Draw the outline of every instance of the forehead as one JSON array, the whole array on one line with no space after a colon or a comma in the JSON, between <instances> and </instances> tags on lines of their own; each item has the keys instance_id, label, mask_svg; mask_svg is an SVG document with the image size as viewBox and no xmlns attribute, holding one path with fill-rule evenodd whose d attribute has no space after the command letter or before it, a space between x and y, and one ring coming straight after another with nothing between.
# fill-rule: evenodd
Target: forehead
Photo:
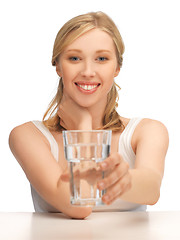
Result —
<instances>
[{"instance_id":1,"label":"forehead","mask_svg":"<svg viewBox=\"0 0 180 240\"><path fill-rule=\"evenodd\" d=\"M98 50L103 49L111 51L115 51L115 46L112 37L107 33L106 32L99 29L94 29L90 30L79 37L66 47L65 52L66 50L75 49L79 49L83 50L87 49L92 50Z\"/></svg>"}]
</instances>

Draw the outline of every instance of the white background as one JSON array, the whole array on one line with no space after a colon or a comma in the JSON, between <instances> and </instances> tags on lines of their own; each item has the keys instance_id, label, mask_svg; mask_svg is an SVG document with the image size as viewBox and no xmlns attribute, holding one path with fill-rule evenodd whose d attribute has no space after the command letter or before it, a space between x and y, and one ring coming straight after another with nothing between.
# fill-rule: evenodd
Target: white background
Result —
<instances>
[{"instance_id":1,"label":"white background","mask_svg":"<svg viewBox=\"0 0 180 240\"><path fill-rule=\"evenodd\" d=\"M148 208L150 210L180 210L180 198L179 189L180 177L179 170L180 166L179 153L180 145L179 141L180 123L179 105L180 101L179 89L180 75L180 9L178 0L148 0L119 0L115 1L96 0L86 1L82 0L68 1L43 0L19 1L7 1L0 1L0 100L1 127L0 142L0 211L33 211L33 207L30 194L29 184L24 173L9 150L8 143L8 137L12 128L27 121L36 120L41 120L46 109L56 90L58 79L54 69L51 65L52 50L55 37L61 26L72 17L91 11L103 11L113 18L119 29L124 40L125 46L124 63L120 74L116 80L121 87L119 106L119 113L125 117L145 117L160 120L167 126L170 137L170 144L166 160L166 165L160 200L156 205Z\"/></svg>"}]
</instances>

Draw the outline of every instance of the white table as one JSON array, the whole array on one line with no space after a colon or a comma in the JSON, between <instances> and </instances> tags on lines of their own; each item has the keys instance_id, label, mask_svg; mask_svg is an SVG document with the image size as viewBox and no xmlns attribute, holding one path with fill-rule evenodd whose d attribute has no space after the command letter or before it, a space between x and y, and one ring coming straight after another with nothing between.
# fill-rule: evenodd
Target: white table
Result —
<instances>
[{"instance_id":1,"label":"white table","mask_svg":"<svg viewBox=\"0 0 180 240\"><path fill-rule=\"evenodd\" d=\"M92 213L89 217L84 220L78 220L70 219L61 214L44 213L0 213L0 239L5 240L55 240L64 239L62 240L70 239L74 240L106 239L118 239L127 240L131 239L144 240L173 240L175 239L180 240L180 212L173 212L104 212Z\"/></svg>"}]
</instances>

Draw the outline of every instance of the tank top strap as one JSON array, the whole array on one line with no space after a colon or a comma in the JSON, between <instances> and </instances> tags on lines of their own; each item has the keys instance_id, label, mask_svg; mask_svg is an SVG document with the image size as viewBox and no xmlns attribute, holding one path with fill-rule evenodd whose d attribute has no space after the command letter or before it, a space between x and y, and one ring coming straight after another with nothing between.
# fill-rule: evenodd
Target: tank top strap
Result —
<instances>
[{"instance_id":1,"label":"tank top strap","mask_svg":"<svg viewBox=\"0 0 180 240\"><path fill-rule=\"evenodd\" d=\"M58 161L59 155L58 145L55 139L51 133L45 125L40 121L32 121L32 122L42 133L47 139L50 145L51 149L51 151L53 155L56 160L57 161Z\"/></svg>"},{"instance_id":2,"label":"tank top strap","mask_svg":"<svg viewBox=\"0 0 180 240\"><path fill-rule=\"evenodd\" d=\"M126 161L129 163L131 169L132 168L134 167L135 155L134 151L133 151L131 143L132 137L133 134L136 128L136 127L142 119L143 118L131 118L129 122L120 136L119 143L119 153L122 154Z\"/></svg>"}]
</instances>

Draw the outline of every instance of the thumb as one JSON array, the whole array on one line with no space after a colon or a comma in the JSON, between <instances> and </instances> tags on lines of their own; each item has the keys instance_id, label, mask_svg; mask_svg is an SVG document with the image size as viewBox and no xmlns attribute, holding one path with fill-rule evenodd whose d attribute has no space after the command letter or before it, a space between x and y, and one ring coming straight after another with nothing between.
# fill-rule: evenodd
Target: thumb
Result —
<instances>
[{"instance_id":1,"label":"thumb","mask_svg":"<svg viewBox=\"0 0 180 240\"><path fill-rule=\"evenodd\" d=\"M70 174L68 173L63 173L60 177L62 181L68 182L70 179Z\"/></svg>"}]
</instances>

